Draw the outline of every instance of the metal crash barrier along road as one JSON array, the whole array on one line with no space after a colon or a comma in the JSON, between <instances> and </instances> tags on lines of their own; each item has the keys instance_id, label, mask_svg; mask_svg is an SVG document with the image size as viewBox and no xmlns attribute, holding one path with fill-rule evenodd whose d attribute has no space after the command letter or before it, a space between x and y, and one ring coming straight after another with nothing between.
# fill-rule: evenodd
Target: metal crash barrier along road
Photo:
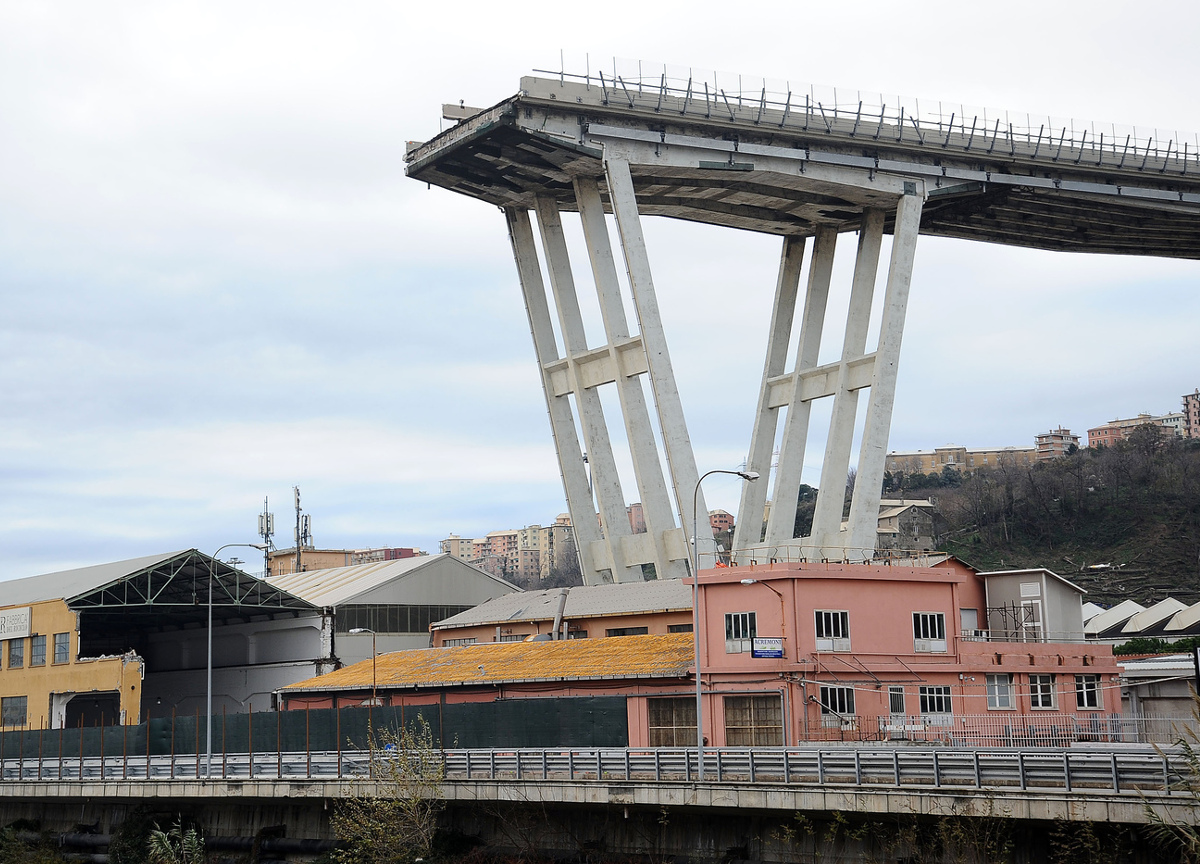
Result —
<instances>
[{"instance_id":1,"label":"metal crash barrier along road","mask_svg":"<svg viewBox=\"0 0 1200 864\"><path fill-rule=\"evenodd\" d=\"M993 749L866 747L826 748L705 748L703 779L699 773L695 748L630 748L448 749L432 753L444 761L446 782L515 781L688 783L771 784L826 786L1049 790L1085 793L1147 795L1187 794L1188 769L1182 759L1170 749L1136 748L1083 748ZM0 765L2 781L71 781L205 779L204 761L188 755L5 758ZM370 760L364 750L219 754L214 758L209 775L212 779L277 779L366 778L370 773Z\"/></svg>"}]
</instances>

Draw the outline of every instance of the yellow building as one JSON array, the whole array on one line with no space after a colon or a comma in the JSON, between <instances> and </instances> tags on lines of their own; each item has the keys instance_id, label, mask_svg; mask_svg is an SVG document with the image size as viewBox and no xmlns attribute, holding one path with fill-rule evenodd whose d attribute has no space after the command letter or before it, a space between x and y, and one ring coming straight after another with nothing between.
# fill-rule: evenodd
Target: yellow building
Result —
<instances>
[{"instance_id":1,"label":"yellow building","mask_svg":"<svg viewBox=\"0 0 1200 864\"><path fill-rule=\"evenodd\" d=\"M329 650L322 640L322 614L315 606L194 549L0 582L0 728L60 728L141 723L151 711L197 713L204 704L210 591L214 654L214 707L235 709L248 704L247 686L257 686L261 708L269 708L269 695L284 684L327 671ZM288 650L303 654L303 659L288 657Z\"/></svg>"},{"instance_id":2,"label":"yellow building","mask_svg":"<svg viewBox=\"0 0 1200 864\"><path fill-rule=\"evenodd\" d=\"M948 468L964 473L971 473L981 468L1014 467L1028 467L1037 460L1037 447L1022 448L1014 447L971 449L955 445L947 445L930 451L892 451L886 457L885 470L894 473L920 473L924 474L939 473Z\"/></svg>"},{"instance_id":3,"label":"yellow building","mask_svg":"<svg viewBox=\"0 0 1200 864\"><path fill-rule=\"evenodd\" d=\"M142 659L132 652L119 656L80 657L77 615L62 598L0 608L0 636L3 640L2 668L0 672L0 727L57 728L74 726L140 722L140 690L144 671Z\"/></svg>"}]
</instances>

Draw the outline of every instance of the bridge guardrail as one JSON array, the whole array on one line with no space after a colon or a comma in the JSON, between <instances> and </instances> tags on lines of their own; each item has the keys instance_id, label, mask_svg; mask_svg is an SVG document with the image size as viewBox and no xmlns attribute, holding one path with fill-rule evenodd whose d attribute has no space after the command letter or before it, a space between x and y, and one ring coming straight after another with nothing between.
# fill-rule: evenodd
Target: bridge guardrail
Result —
<instances>
[{"instance_id":1,"label":"bridge guardrail","mask_svg":"<svg viewBox=\"0 0 1200 864\"><path fill-rule=\"evenodd\" d=\"M987 749L874 747L818 748L705 748L703 783L865 787L875 789L1062 791L1081 794L1187 795L1192 778L1184 761L1173 751L1149 749ZM371 776L371 759L365 751L216 754L210 769L197 755L23 758L5 759L0 765L0 783L20 781L63 781L221 779L365 779ZM515 748L511 749L451 749L440 751L447 782L554 782L691 783L702 782L695 748Z\"/></svg>"}]
</instances>

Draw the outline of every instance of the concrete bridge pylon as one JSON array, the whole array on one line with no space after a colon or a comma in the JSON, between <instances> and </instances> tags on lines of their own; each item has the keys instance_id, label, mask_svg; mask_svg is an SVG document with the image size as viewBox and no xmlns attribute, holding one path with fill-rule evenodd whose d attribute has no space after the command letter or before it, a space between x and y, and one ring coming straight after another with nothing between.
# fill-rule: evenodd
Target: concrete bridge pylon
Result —
<instances>
[{"instance_id":1,"label":"concrete bridge pylon","mask_svg":"<svg viewBox=\"0 0 1200 864\"><path fill-rule=\"evenodd\" d=\"M894 219L895 232L884 300L883 319L876 351L865 352L884 225L884 210L875 207L863 211L841 356L835 364L817 365L827 307L838 228L824 225L817 229L804 299L796 359L791 373L784 368L796 308L804 238L785 237L767 346L767 354L747 468L769 477L781 407L787 409L772 495L774 502L764 529L750 515L764 512L768 488L748 483L743 489L734 541L734 556L742 564L752 559L786 557L792 560L866 560L874 554L877 518L902 336L923 199L915 182L897 200ZM811 533L806 538L794 538L795 503L799 492L813 400L830 396L834 401ZM843 491L850 464L858 406L858 390L871 388L858 464L849 521L843 526Z\"/></svg>"},{"instance_id":2,"label":"concrete bridge pylon","mask_svg":"<svg viewBox=\"0 0 1200 864\"><path fill-rule=\"evenodd\" d=\"M699 479L659 311L628 164L619 158L604 159L610 209L614 214L640 332L631 336L597 177L573 177L574 205L580 216L607 342L601 346L588 346L558 204L553 198L537 196L534 208L566 356L559 357L528 210L509 207L505 213L528 316L583 572L588 583L644 581L650 564L657 579L686 576L689 547L683 531L689 517L677 502L690 502ZM597 389L602 383L616 386L647 532L632 533L608 428ZM670 488L662 472L659 449L639 375L648 375L670 475ZM700 552L712 556L715 547L710 533L700 538ZM582 436L582 450L574 425L577 418ZM696 507L707 513L701 497ZM569 400L573 395L578 417Z\"/></svg>"},{"instance_id":3,"label":"concrete bridge pylon","mask_svg":"<svg viewBox=\"0 0 1200 864\"><path fill-rule=\"evenodd\" d=\"M547 195L536 195L533 207L550 284L550 298L546 293L528 209L506 207L506 219L539 366L563 481L579 547L581 565L590 583L640 581L651 564L658 579L687 575L692 496L707 525L706 508L659 310L629 162L640 154L605 141L601 163L608 196L605 202L598 177L576 174L571 181L607 342L588 346L559 203ZM866 342L885 221L885 207L864 209L841 359L835 364L817 365L839 230L845 227L826 223L817 228L804 298L798 351L792 371L785 372L806 242L804 237L785 235L758 407L746 469L769 479L781 408L787 409L774 483L744 483L732 553L739 563L762 558L865 560L873 556L878 507L906 308L925 185L910 181L890 207L895 232L878 349L867 353ZM794 538L794 506L775 506L764 526L749 514L764 513L768 493L778 502L795 502L799 494L812 401L829 396L835 399L818 500L811 536ZM646 534L632 534L609 431L597 387L615 385L646 524ZM857 472L865 481L855 487L849 524L842 524L842 487L849 468L860 389L871 388ZM614 215L640 333L630 335L605 210ZM648 376L663 444L662 459L639 376ZM716 550L710 530L698 537L700 566L713 566ZM551 319L551 297L566 355L559 357ZM669 485L660 467L666 461Z\"/></svg>"}]
</instances>

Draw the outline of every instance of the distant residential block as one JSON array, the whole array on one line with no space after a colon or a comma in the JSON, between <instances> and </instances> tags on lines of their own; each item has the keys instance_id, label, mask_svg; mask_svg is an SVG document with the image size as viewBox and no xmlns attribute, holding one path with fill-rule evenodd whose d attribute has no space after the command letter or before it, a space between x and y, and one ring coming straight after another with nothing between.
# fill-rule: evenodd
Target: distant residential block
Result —
<instances>
[{"instance_id":1,"label":"distant residential block","mask_svg":"<svg viewBox=\"0 0 1200 864\"><path fill-rule=\"evenodd\" d=\"M709 511L710 524L713 532L718 533L732 531L735 524L735 517L726 511L719 509Z\"/></svg>"},{"instance_id":2,"label":"distant residential block","mask_svg":"<svg viewBox=\"0 0 1200 864\"><path fill-rule=\"evenodd\" d=\"M270 553L268 577L383 561L398 560L425 555L420 549L413 547L383 547L367 549L318 549L301 546L298 557L296 547L274 550Z\"/></svg>"},{"instance_id":3,"label":"distant residential block","mask_svg":"<svg viewBox=\"0 0 1200 864\"><path fill-rule=\"evenodd\" d=\"M1200 439L1200 387L1192 394L1186 394L1182 397L1183 403L1183 412L1185 419L1185 427L1186 437L1193 439Z\"/></svg>"},{"instance_id":4,"label":"distant residential block","mask_svg":"<svg viewBox=\"0 0 1200 864\"><path fill-rule=\"evenodd\" d=\"M1035 436L1036 459L1042 461L1061 457L1069 454L1073 446L1077 450L1079 446L1079 436L1071 433L1069 429L1060 427Z\"/></svg>"},{"instance_id":5,"label":"distant residential block","mask_svg":"<svg viewBox=\"0 0 1200 864\"><path fill-rule=\"evenodd\" d=\"M1119 441L1127 439L1132 432L1139 427L1148 426L1158 429L1164 436L1171 435L1184 438L1185 432L1184 413L1175 413L1160 415L1142 413L1135 417L1126 419L1116 419L1100 426L1088 429L1088 447L1111 446Z\"/></svg>"},{"instance_id":6,"label":"distant residential block","mask_svg":"<svg viewBox=\"0 0 1200 864\"><path fill-rule=\"evenodd\" d=\"M1023 448L1013 447L982 449L973 449L951 444L928 451L894 451L888 454L884 469L893 473L938 473L948 468L964 473L971 473L981 468L993 468L1005 465L1021 467L1033 464L1038 458L1038 450L1034 447Z\"/></svg>"},{"instance_id":7,"label":"distant residential block","mask_svg":"<svg viewBox=\"0 0 1200 864\"><path fill-rule=\"evenodd\" d=\"M517 529L507 529L490 532L483 538L471 539L452 534L440 542L440 551L476 565L487 572L505 579L517 579L527 582L548 577L552 571L568 566L575 549L573 530L569 514L559 514L552 526L532 525Z\"/></svg>"},{"instance_id":8,"label":"distant residential block","mask_svg":"<svg viewBox=\"0 0 1200 864\"><path fill-rule=\"evenodd\" d=\"M631 532L635 534L646 533L646 526L643 505L639 502L635 502L627 507L627 512L629 519Z\"/></svg>"}]
</instances>

